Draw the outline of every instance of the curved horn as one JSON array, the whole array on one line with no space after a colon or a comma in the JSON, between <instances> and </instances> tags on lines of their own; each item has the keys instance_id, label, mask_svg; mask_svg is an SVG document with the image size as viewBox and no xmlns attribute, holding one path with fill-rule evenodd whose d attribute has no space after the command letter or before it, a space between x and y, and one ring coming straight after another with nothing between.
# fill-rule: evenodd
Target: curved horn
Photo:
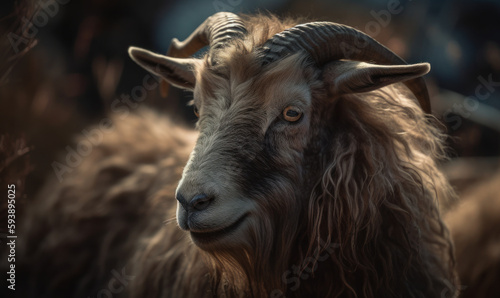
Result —
<instances>
[{"instance_id":1,"label":"curved horn","mask_svg":"<svg viewBox=\"0 0 500 298\"><path fill-rule=\"evenodd\" d=\"M407 65L406 61L384 46L366 34L354 28L348 26L330 22L310 22L312 23L301 24L283 31L283 32L276 34L263 44L264 56L264 62L269 63L277 60L288 54L300 51L305 51L320 65L333 60L346 59L367 62L374 61L379 64L387 65L400 64ZM431 112L428 92L424 79L420 77L403 82L411 90L418 100L422 109L427 113Z\"/></svg>"},{"instance_id":2,"label":"curved horn","mask_svg":"<svg viewBox=\"0 0 500 298\"><path fill-rule=\"evenodd\" d=\"M182 42L175 38L172 39L170 46L167 52L168 57L185 58L189 57L205 46L209 45L209 60L212 64L216 63L215 56L216 51L224 47L227 42L228 41L234 38L242 38L246 35L247 31L239 16L235 14L227 12L219 12L209 17L187 38ZM162 96L166 97L169 85L166 81L162 81L161 88L161 92Z\"/></svg>"},{"instance_id":3,"label":"curved horn","mask_svg":"<svg viewBox=\"0 0 500 298\"><path fill-rule=\"evenodd\" d=\"M209 45L211 54L214 50L222 48L227 41L234 38L243 38L247 32L247 31L240 18L235 14L227 12L219 12L209 17L187 38L181 42L177 38L173 38L166 56L184 58L191 56L203 47Z\"/></svg>"}]
</instances>

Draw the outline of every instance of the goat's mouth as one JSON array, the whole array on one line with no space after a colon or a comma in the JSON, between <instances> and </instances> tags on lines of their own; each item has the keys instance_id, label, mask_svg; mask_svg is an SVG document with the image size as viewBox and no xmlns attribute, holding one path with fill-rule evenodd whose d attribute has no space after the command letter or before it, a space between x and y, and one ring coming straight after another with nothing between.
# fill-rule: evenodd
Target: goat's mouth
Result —
<instances>
[{"instance_id":1,"label":"goat's mouth","mask_svg":"<svg viewBox=\"0 0 500 298\"><path fill-rule=\"evenodd\" d=\"M226 227L220 229L204 232L196 231L198 232L190 231L192 240L198 245L206 245L218 241L224 237L229 235L233 233L240 228L246 219L249 214L247 213L240 217L240 218L230 225Z\"/></svg>"}]
</instances>

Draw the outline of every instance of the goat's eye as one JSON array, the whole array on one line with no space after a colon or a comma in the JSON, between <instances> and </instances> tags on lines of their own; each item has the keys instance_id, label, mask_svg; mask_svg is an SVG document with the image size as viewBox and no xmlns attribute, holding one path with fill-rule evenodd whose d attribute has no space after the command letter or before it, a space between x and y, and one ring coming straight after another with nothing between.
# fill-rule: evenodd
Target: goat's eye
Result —
<instances>
[{"instance_id":1,"label":"goat's eye","mask_svg":"<svg viewBox=\"0 0 500 298\"><path fill-rule=\"evenodd\" d=\"M285 120L289 122L295 122L301 119L303 113L300 110L300 109L294 106L290 106L284 109L282 114Z\"/></svg>"},{"instance_id":2,"label":"goat's eye","mask_svg":"<svg viewBox=\"0 0 500 298\"><path fill-rule=\"evenodd\" d=\"M197 107L198 106L193 105L193 108L194 114L197 116L195 117L199 117L199 111Z\"/></svg>"}]
</instances>

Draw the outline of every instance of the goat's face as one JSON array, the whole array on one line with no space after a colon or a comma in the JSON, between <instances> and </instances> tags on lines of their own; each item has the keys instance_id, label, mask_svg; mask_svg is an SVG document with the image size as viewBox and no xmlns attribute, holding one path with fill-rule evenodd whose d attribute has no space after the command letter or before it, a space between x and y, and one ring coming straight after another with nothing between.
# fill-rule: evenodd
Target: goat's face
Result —
<instances>
[{"instance_id":1,"label":"goat's face","mask_svg":"<svg viewBox=\"0 0 500 298\"><path fill-rule=\"evenodd\" d=\"M281 242L281 247L290 247L313 187L321 178L324 170L322 164L333 133L331 121L334 100L348 94L371 91L397 82L404 82L416 94L423 108L429 109L427 90L421 76L429 71L429 64L406 65L403 60L368 36L352 28L334 23L317 22L295 27L272 36L264 36L265 43L258 38L267 30L256 28L250 33L238 16L228 13L220 13L208 18L184 43L174 39L169 52L171 56L188 57L205 44L210 44L210 50L204 59L176 58L155 54L142 49L130 48L129 53L134 61L174 85L194 91L194 105L199 115L198 127L200 134L177 189L177 218L179 226L190 233L194 242L205 250L240 247L249 251L260 249L270 251L277 242ZM371 64L360 61L375 61L381 64Z\"/></svg>"},{"instance_id":2,"label":"goat's face","mask_svg":"<svg viewBox=\"0 0 500 298\"><path fill-rule=\"evenodd\" d=\"M309 142L312 111L311 78L306 77L298 57L291 57L266 70L258 70L259 75L250 74L249 68L232 64L220 67L224 77L218 75L202 66L194 92L194 107L199 116L197 127L200 133L197 143L186 166L176 194L178 200L177 217L180 228L189 231L194 242L203 249L241 245L250 247L256 243L255 235L270 229L276 231L288 220L296 222L298 218L299 200L304 190L305 161L304 152Z\"/></svg>"}]
</instances>

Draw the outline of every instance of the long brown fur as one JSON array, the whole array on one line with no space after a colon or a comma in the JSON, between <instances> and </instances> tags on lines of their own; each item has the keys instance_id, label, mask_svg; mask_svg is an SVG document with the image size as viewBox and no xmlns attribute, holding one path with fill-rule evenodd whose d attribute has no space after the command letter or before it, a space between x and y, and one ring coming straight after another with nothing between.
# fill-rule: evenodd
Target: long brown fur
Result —
<instances>
[{"instance_id":1,"label":"long brown fur","mask_svg":"<svg viewBox=\"0 0 500 298\"><path fill-rule=\"evenodd\" d=\"M106 289L114 271L123 269L133 277L120 294L129 297L204 297L208 296L299 297L454 297L457 293L451 240L439 214L438 203L454 199L454 193L436 166L436 161L443 158L443 136L402 86L394 85L373 92L346 96L332 100L324 89L320 72L303 56L297 54L263 71L257 63L254 48L274 34L295 24L291 21L280 22L276 17L259 16L244 18L250 35L248 39L230 46L221 56L221 62L214 69L201 62L196 70L199 87L194 98L213 96L224 89L236 98L242 94L264 106L271 97L287 91L279 89L280 84L304 78L311 89L313 110L310 140L293 146L305 146L304 158L315 161L300 169L294 162L301 155L286 156L279 152L269 161L271 165L279 165L280 174L301 185L301 189L274 176L257 201L261 213L248 232L254 248L202 251L190 242L189 236L169 221L175 217L175 189L197 134L180 129L148 110L123 118L113 116L114 128L83 162L62 183L50 182L30 210L24 229L22 277L31 285L31 297L96 297L100 289ZM252 127L252 120L239 115L243 127Z\"/></svg>"},{"instance_id":2,"label":"long brown fur","mask_svg":"<svg viewBox=\"0 0 500 298\"><path fill-rule=\"evenodd\" d=\"M500 292L500 243L500 195L499 191L500 181L500 172L498 172L485 182L480 183L467 191L462 197L460 202L445 214L444 219L450 230L456 248L457 270L460 277L461 298L479 298L496 297Z\"/></svg>"}]
</instances>

